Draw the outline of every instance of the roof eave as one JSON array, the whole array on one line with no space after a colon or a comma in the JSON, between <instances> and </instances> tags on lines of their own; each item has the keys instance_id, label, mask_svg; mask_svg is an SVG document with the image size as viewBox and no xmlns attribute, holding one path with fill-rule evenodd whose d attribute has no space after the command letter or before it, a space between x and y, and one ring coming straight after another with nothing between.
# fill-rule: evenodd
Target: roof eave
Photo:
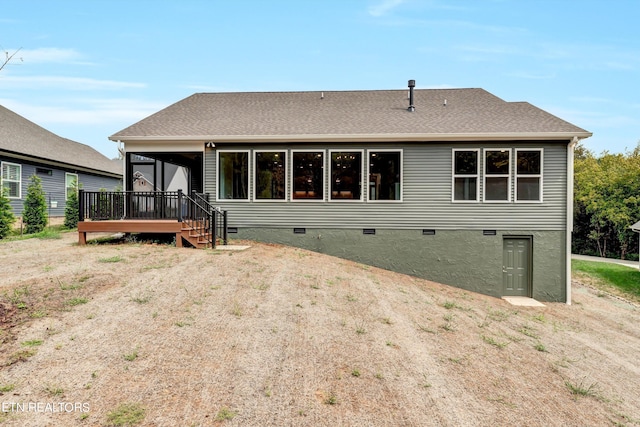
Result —
<instances>
[{"instance_id":1,"label":"roof eave","mask_svg":"<svg viewBox=\"0 0 640 427\"><path fill-rule=\"evenodd\" d=\"M313 134L269 135L195 135L173 136L120 136L114 135L108 138L113 141L128 142L141 142L145 141L162 142L215 142L242 143L309 142L338 142L342 141L359 142L383 142L468 141L531 140L573 140L574 138L583 139L590 137L592 133L584 131L577 132L526 132L484 133L480 134L474 133L425 133L403 134Z\"/></svg>"}]
</instances>

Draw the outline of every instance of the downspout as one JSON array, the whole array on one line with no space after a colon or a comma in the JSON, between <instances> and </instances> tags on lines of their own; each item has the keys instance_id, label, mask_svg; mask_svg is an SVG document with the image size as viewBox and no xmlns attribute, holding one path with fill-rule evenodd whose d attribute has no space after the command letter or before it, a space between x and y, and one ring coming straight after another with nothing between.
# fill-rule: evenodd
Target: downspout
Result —
<instances>
[{"instance_id":1,"label":"downspout","mask_svg":"<svg viewBox=\"0 0 640 427\"><path fill-rule=\"evenodd\" d=\"M572 242L573 220L573 215L574 205L573 201L574 193L574 150L576 145L579 141L579 137L573 137L573 139L569 142L567 150L567 182L566 225L566 304L571 306L571 273L572 269L571 254Z\"/></svg>"}]
</instances>

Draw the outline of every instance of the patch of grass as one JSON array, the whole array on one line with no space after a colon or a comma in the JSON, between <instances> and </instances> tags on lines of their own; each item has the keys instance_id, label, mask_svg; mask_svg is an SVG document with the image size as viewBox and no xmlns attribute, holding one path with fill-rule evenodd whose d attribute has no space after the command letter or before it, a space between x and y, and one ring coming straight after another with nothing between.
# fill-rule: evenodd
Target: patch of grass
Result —
<instances>
[{"instance_id":1,"label":"patch of grass","mask_svg":"<svg viewBox=\"0 0 640 427\"><path fill-rule=\"evenodd\" d=\"M236 302L235 302L231 310L231 314L239 318L240 317L243 315L242 309L240 305Z\"/></svg>"},{"instance_id":2,"label":"patch of grass","mask_svg":"<svg viewBox=\"0 0 640 427\"><path fill-rule=\"evenodd\" d=\"M123 356L126 361L133 361L137 359L138 357L138 348L134 349L132 353L126 354Z\"/></svg>"},{"instance_id":3,"label":"patch of grass","mask_svg":"<svg viewBox=\"0 0 640 427\"><path fill-rule=\"evenodd\" d=\"M351 375L355 377L360 377L361 375L361 373L359 369L356 368L352 370Z\"/></svg>"},{"instance_id":4,"label":"patch of grass","mask_svg":"<svg viewBox=\"0 0 640 427\"><path fill-rule=\"evenodd\" d=\"M508 342L501 342L496 340L495 338L483 335L481 337L483 340L485 342L501 349L506 347L508 344Z\"/></svg>"},{"instance_id":5,"label":"patch of grass","mask_svg":"<svg viewBox=\"0 0 640 427\"><path fill-rule=\"evenodd\" d=\"M326 404L331 405L335 405L338 403L338 399L336 394L333 392L331 392L325 397L324 402Z\"/></svg>"},{"instance_id":6,"label":"patch of grass","mask_svg":"<svg viewBox=\"0 0 640 427\"><path fill-rule=\"evenodd\" d=\"M22 342L23 347L24 346L31 347L40 346L43 342L43 340L33 339L35 340L30 340Z\"/></svg>"},{"instance_id":7,"label":"patch of grass","mask_svg":"<svg viewBox=\"0 0 640 427\"><path fill-rule=\"evenodd\" d=\"M99 262L104 263L115 263L123 261L124 259L123 257L119 255L114 255L116 256L102 258L98 259Z\"/></svg>"},{"instance_id":8,"label":"patch of grass","mask_svg":"<svg viewBox=\"0 0 640 427\"><path fill-rule=\"evenodd\" d=\"M34 349L26 349L14 353L9 356L9 360L7 361L6 366L8 366L19 362L23 362L28 360L28 359L36 354L36 350Z\"/></svg>"},{"instance_id":9,"label":"patch of grass","mask_svg":"<svg viewBox=\"0 0 640 427\"><path fill-rule=\"evenodd\" d=\"M131 297L131 301L140 304L145 304L149 302L151 298L151 297L147 295L148 296L141 296Z\"/></svg>"},{"instance_id":10,"label":"patch of grass","mask_svg":"<svg viewBox=\"0 0 640 427\"><path fill-rule=\"evenodd\" d=\"M107 414L107 421L110 425L117 426L130 426L140 424L143 420L145 416L145 409L136 403L123 403L114 410Z\"/></svg>"},{"instance_id":11,"label":"patch of grass","mask_svg":"<svg viewBox=\"0 0 640 427\"><path fill-rule=\"evenodd\" d=\"M35 319L44 317L47 315L46 311L42 310L37 310L30 313L30 317Z\"/></svg>"},{"instance_id":12,"label":"patch of grass","mask_svg":"<svg viewBox=\"0 0 640 427\"><path fill-rule=\"evenodd\" d=\"M526 336L536 339L540 338L539 337L533 328L530 327L525 325L518 331L520 332Z\"/></svg>"},{"instance_id":13,"label":"patch of grass","mask_svg":"<svg viewBox=\"0 0 640 427\"><path fill-rule=\"evenodd\" d=\"M14 384L6 384L0 386L0 393L6 393L10 392L14 390L15 386Z\"/></svg>"},{"instance_id":14,"label":"patch of grass","mask_svg":"<svg viewBox=\"0 0 640 427\"><path fill-rule=\"evenodd\" d=\"M359 299L358 298L350 294L347 294L346 297L347 301L351 302L355 302Z\"/></svg>"},{"instance_id":15,"label":"patch of grass","mask_svg":"<svg viewBox=\"0 0 640 427\"><path fill-rule=\"evenodd\" d=\"M543 352L547 352L547 350L543 343L538 343L533 347L538 351Z\"/></svg>"},{"instance_id":16,"label":"patch of grass","mask_svg":"<svg viewBox=\"0 0 640 427\"><path fill-rule=\"evenodd\" d=\"M579 260L572 260L572 272L582 274L594 278L596 282L602 285L613 287L624 293L632 296L636 298L640 298L640 272L635 268L618 264L602 262L595 262Z\"/></svg>"},{"instance_id":17,"label":"patch of grass","mask_svg":"<svg viewBox=\"0 0 640 427\"><path fill-rule=\"evenodd\" d=\"M216 415L215 420L217 421L221 421L230 420L234 418L237 413L226 407L222 407L218 412Z\"/></svg>"},{"instance_id":18,"label":"patch of grass","mask_svg":"<svg viewBox=\"0 0 640 427\"><path fill-rule=\"evenodd\" d=\"M447 301L442 306L447 309L452 309L458 307L458 306L455 302Z\"/></svg>"},{"instance_id":19,"label":"patch of grass","mask_svg":"<svg viewBox=\"0 0 640 427\"><path fill-rule=\"evenodd\" d=\"M572 394L576 397L597 397L597 393L598 387L597 383L592 383L588 385L584 384L584 378L581 382L576 384L569 381L565 381L566 386Z\"/></svg>"},{"instance_id":20,"label":"patch of grass","mask_svg":"<svg viewBox=\"0 0 640 427\"><path fill-rule=\"evenodd\" d=\"M51 396L61 396L64 394L64 390L62 388L54 386L47 386L46 388L45 386L45 391Z\"/></svg>"},{"instance_id":21,"label":"patch of grass","mask_svg":"<svg viewBox=\"0 0 640 427\"><path fill-rule=\"evenodd\" d=\"M75 297L77 298L73 298L67 301L67 304L71 306L75 306L85 304L88 302L88 299L86 298Z\"/></svg>"}]
</instances>

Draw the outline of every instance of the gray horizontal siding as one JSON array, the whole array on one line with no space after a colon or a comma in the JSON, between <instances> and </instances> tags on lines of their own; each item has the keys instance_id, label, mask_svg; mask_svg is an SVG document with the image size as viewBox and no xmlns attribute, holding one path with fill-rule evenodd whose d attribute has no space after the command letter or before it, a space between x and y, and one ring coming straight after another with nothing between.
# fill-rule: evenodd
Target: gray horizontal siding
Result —
<instances>
[{"instance_id":1,"label":"gray horizontal siding","mask_svg":"<svg viewBox=\"0 0 640 427\"><path fill-rule=\"evenodd\" d=\"M564 230L566 223L566 143L535 143L531 142L482 144L412 144L374 145L368 144L341 146L325 145L322 149L370 149L403 148L403 202L297 202L231 201L215 202L219 206L229 211L229 225L233 227L316 228L447 229L552 230ZM451 202L452 182L452 148L491 148L543 148L543 203L455 203ZM208 150L205 154L205 191L216 195L216 150ZM318 145L277 146L261 146L259 150L318 149ZM224 149L247 149L247 146L225 146ZM511 188L513 201L515 183L512 172ZM515 157L510 164L515 169ZM250 198L254 188L250 184ZM289 184L291 171L287 170ZM325 195L329 185L325 182ZM253 175L249 179L253 184Z\"/></svg>"},{"instance_id":2,"label":"gray horizontal siding","mask_svg":"<svg viewBox=\"0 0 640 427\"><path fill-rule=\"evenodd\" d=\"M101 189L113 191L121 188L122 180L103 176L84 173L78 173L76 170L55 168L48 165L42 165L21 160L17 160L6 157L1 157L0 161L4 161L21 165L21 199L9 199L14 215L21 216L24 207L24 203L27 196L27 190L30 183L30 179L35 173L42 181L42 185L48 206L48 215L52 217L64 216L65 205L66 201L65 176L66 173L74 173L78 175L78 179L83 189L91 191L97 191ZM52 171L52 175L36 174L36 168L48 169Z\"/></svg>"}]
</instances>

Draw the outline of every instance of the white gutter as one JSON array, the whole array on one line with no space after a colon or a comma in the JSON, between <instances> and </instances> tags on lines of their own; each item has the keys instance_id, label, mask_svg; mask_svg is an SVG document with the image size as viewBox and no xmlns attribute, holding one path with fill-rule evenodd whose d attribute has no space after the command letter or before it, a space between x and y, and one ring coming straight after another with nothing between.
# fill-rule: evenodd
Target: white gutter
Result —
<instances>
[{"instance_id":1,"label":"white gutter","mask_svg":"<svg viewBox=\"0 0 640 427\"><path fill-rule=\"evenodd\" d=\"M480 141L547 140L565 140L576 137L580 139L590 137L593 133L587 132L579 134L563 132L517 132L513 133L420 133L394 134L308 134L286 135L192 135L170 136L124 136L113 135L108 138L113 141L132 142L143 141L166 142L182 142L251 143L322 142L389 142L462 141Z\"/></svg>"},{"instance_id":2,"label":"white gutter","mask_svg":"<svg viewBox=\"0 0 640 427\"><path fill-rule=\"evenodd\" d=\"M579 136L574 136L572 140L569 143L567 149L567 187L566 220L566 303L567 305L571 305L571 278L572 267L571 250L572 244L573 216L574 206L573 202L574 190L574 149L579 140Z\"/></svg>"}]
</instances>

